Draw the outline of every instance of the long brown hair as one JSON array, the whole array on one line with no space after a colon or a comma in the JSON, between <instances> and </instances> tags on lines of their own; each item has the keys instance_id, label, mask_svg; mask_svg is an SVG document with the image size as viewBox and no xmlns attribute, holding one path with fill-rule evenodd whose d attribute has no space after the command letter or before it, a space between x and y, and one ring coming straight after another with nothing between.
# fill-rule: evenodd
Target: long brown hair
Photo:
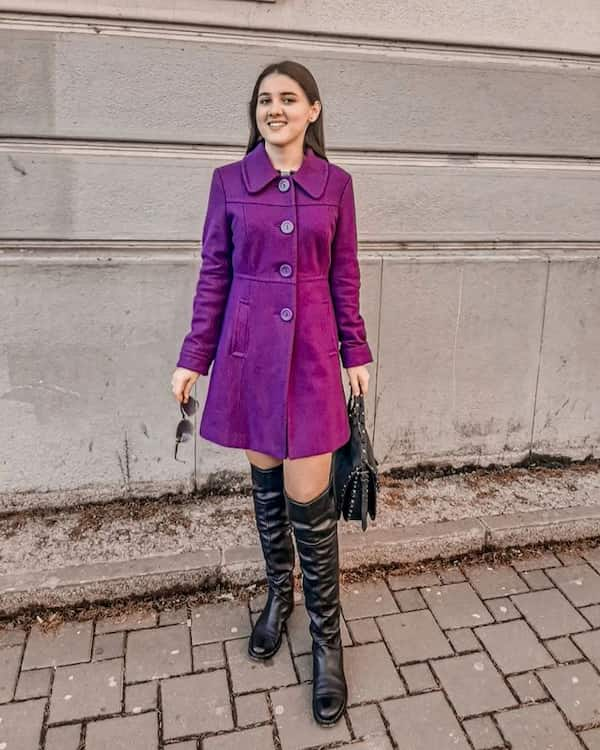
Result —
<instances>
[{"instance_id":1,"label":"long brown hair","mask_svg":"<svg viewBox=\"0 0 600 750\"><path fill-rule=\"evenodd\" d=\"M311 73L303 64L290 60L284 60L270 64L262 70L258 77L254 87L248 110L250 127L250 133L246 153L250 152L263 139L258 130L256 123L256 110L260 85L264 78L273 73L278 73L286 75L295 80L303 90L311 105L318 99L321 103L321 110L317 119L309 124L305 134L303 149L310 146L317 155L327 160L324 142L323 117L323 106L316 81Z\"/></svg>"}]
</instances>

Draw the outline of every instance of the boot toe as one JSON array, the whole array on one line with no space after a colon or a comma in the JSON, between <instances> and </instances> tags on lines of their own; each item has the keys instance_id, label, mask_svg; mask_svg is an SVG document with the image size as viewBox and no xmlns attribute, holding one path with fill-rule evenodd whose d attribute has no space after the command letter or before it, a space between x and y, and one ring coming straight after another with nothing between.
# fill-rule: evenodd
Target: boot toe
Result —
<instances>
[{"instance_id":1,"label":"boot toe","mask_svg":"<svg viewBox=\"0 0 600 750\"><path fill-rule=\"evenodd\" d=\"M344 696L332 695L326 695L315 698L314 711L316 720L322 723L333 723L341 716L344 710L346 701Z\"/></svg>"}]
</instances>

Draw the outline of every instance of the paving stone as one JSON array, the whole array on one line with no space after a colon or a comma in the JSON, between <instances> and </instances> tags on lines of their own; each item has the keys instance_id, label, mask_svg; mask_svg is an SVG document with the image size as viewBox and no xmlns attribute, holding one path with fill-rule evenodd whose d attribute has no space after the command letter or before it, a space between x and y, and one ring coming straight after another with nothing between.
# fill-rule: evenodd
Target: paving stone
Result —
<instances>
[{"instance_id":1,"label":"paving stone","mask_svg":"<svg viewBox=\"0 0 600 750\"><path fill-rule=\"evenodd\" d=\"M574 664L558 666L551 669L540 670L537 674L569 721L577 728L582 728L586 725L598 725L600 721L600 676L589 663Z\"/></svg>"},{"instance_id":2,"label":"paving stone","mask_svg":"<svg viewBox=\"0 0 600 750\"><path fill-rule=\"evenodd\" d=\"M193 668L195 672L205 671L211 669L225 667L225 657L222 642L216 642L195 646L193 648Z\"/></svg>"},{"instance_id":3,"label":"paving stone","mask_svg":"<svg viewBox=\"0 0 600 750\"><path fill-rule=\"evenodd\" d=\"M399 665L408 662L423 661L432 658L449 655L453 653L451 646L429 610L423 610L412 612L383 616L376 619L385 640L392 654L395 663Z\"/></svg>"},{"instance_id":4,"label":"paving stone","mask_svg":"<svg viewBox=\"0 0 600 750\"><path fill-rule=\"evenodd\" d=\"M556 557L559 559L562 564L566 566L580 564L585 561L578 553L568 550L564 550L566 551L556 553ZM589 558L587 558L590 562Z\"/></svg>"},{"instance_id":5,"label":"paving stone","mask_svg":"<svg viewBox=\"0 0 600 750\"><path fill-rule=\"evenodd\" d=\"M344 670L348 687L348 705L403 695L406 691L393 663L388 651L383 643L379 642L344 649Z\"/></svg>"},{"instance_id":6,"label":"paving stone","mask_svg":"<svg viewBox=\"0 0 600 750\"><path fill-rule=\"evenodd\" d=\"M573 635L573 640L578 647L593 664L600 670L600 631L595 630L591 632Z\"/></svg>"},{"instance_id":7,"label":"paving stone","mask_svg":"<svg viewBox=\"0 0 600 750\"><path fill-rule=\"evenodd\" d=\"M94 640L92 656L93 660L98 660L122 657L124 655L125 637L125 632L97 635Z\"/></svg>"},{"instance_id":8,"label":"paving stone","mask_svg":"<svg viewBox=\"0 0 600 750\"><path fill-rule=\"evenodd\" d=\"M533 554L524 556L520 559L512 561L512 565L516 570L520 572L552 567L557 567L561 565L561 563L555 555L547 551L537 555Z\"/></svg>"},{"instance_id":9,"label":"paving stone","mask_svg":"<svg viewBox=\"0 0 600 750\"><path fill-rule=\"evenodd\" d=\"M554 589L514 595L510 598L540 637L544 639L566 635L590 629L590 626L564 596L561 592Z\"/></svg>"},{"instance_id":10,"label":"paving stone","mask_svg":"<svg viewBox=\"0 0 600 750\"><path fill-rule=\"evenodd\" d=\"M180 624L188 624L188 614L186 605L174 609L170 609L160 612L159 617L159 622L160 626ZM189 623L191 626L191 619L189 619Z\"/></svg>"},{"instance_id":11,"label":"paving stone","mask_svg":"<svg viewBox=\"0 0 600 750\"><path fill-rule=\"evenodd\" d=\"M39 750L46 699L37 699L30 701L25 701L0 705L0 748L6 750Z\"/></svg>"},{"instance_id":12,"label":"paving stone","mask_svg":"<svg viewBox=\"0 0 600 750\"><path fill-rule=\"evenodd\" d=\"M42 631L37 623L32 626L27 642L21 669L35 669L50 666L55 666L85 662L89 661L91 657L93 622L64 622L54 630L46 633Z\"/></svg>"},{"instance_id":13,"label":"paving stone","mask_svg":"<svg viewBox=\"0 0 600 750\"><path fill-rule=\"evenodd\" d=\"M294 661L300 682L303 682L312 680L312 654L303 654L294 658Z\"/></svg>"},{"instance_id":14,"label":"paving stone","mask_svg":"<svg viewBox=\"0 0 600 750\"><path fill-rule=\"evenodd\" d=\"M275 720L281 741L282 750L303 750L324 744L339 742L349 742L351 738L345 721L341 719L333 725L325 727L317 723L312 714L312 683L303 683L299 685L282 688L271 692L271 698Z\"/></svg>"},{"instance_id":15,"label":"paving stone","mask_svg":"<svg viewBox=\"0 0 600 750\"><path fill-rule=\"evenodd\" d=\"M264 607L266 603L268 596L268 591L267 589L251 597L249 603L251 613L260 613Z\"/></svg>"},{"instance_id":16,"label":"paving stone","mask_svg":"<svg viewBox=\"0 0 600 750\"><path fill-rule=\"evenodd\" d=\"M584 731L580 734L581 738L587 750L600 750L600 729L597 728Z\"/></svg>"},{"instance_id":17,"label":"paving stone","mask_svg":"<svg viewBox=\"0 0 600 750\"><path fill-rule=\"evenodd\" d=\"M50 727L48 730L45 741L44 750L78 750L80 745L81 733L81 724L71 724L69 725Z\"/></svg>"},{"instance_id":18,"label":"paving stone","mask_svg":"<svg viewBox=\"0 0 600 750\"><path fill-rule=\"evenodd\" d=\"M404 750L431 750L436 749L469 750L469 745L465 735L441 690L382 702L380 706L384 716L389 724L391 734L398 747Z\"/></svg>"},{"instance_id":19,"label":"paving stone","mask_svg":"<svg viewBox=\"0 0 600 750\"><path fill-rule=\"evenodd\" d=\"M466 653L470 651L477 651L482 647L470 628L460 628L462 629L452 630L447 633L447 636L454 649L458 653Z\"/></svg>"},{"instance_id":20,"label":"paving stone","mask_svg":"<svg viewBox=\"0 0 600 750\"><path fill-rule=\"evenodd\" d=\"M18 678L22 652L22 646L14 646L0 649L0 704L9 702L13 699Z\"/></svg>"},{"instance_id":21,"label":"paving stone","mask_svg":"<svg viewBox=\"0 0 600 750\"><path fill-rule=\"evenodd\" d=\"M240 696L235 699L238 726L245 727L251 724L262 722L270 720L270 716L265 693L261 692L259 693L252 693Z\"/></svg>"},{"instance_id":22,"label":"paving stone","mask_svg":"<svg viewBox=\"0 0 600 750\"><path fill-rule=\"evenodd\" d=\"M293 667L286 635L282 634L281 646L275 655L266 661L256 661L249 657L247 650L249 638L232 640L225 643L227 659L229 666L234 693L254 692L297 683L296 675Z\"/></svg>"},{"instance_id":23,"label":"paving stone","mask_svg":"<svg viewBox=\"0 0 600 750\"><path fill-rule=\"evenodd\" d=\"M270 725L252 728L212 737L208 737L203 740L202 745L202 750L240 750L241 747L244 750L274 750L273 732Z\"/></svg>"},{"instance_id":24,"label":"paving stone","mask_svg":"<svg viewBox=\"0 0 600 750\"><path fill-rule=\"evenodd\" d=\"M427 587L422 590L423 595L429 607L440 625L444 629L467 627L471 627L492 622L493 619L476 593L467 582L451 584L435 587Z\"/></svg>"},{"instance_id":25,"label":"paving stone","mask_svg":"<svg viewBox=\"0 0 600 750\"><path fill-rule=\"evenodd\" d=\"M358 644L364 644L382 640L382 636L373 617L351 621L350 620L349 627L353 641Z\"/></svg>"},{"instance_id":26,"label":"paving stone","mask_svg":"<svg viewBox=\"0 0 600 750\"><path fill-rule=\"evenodd\" d=\"M410 693L416 693L437 688L437 684L434 676L428 664L424 663L420 664L406 665L400 668L401 673L407 684Z\"/></svg>"},{"instance_id":27,"label":"paving stone","mask_svg":"<svg viewBox=\"0 0 600 750\"><path fill-rule=\"evenodd\" d=\"M463 726L471 740L475 750L491 750L503 745L503 741L495 725L489 716L484 717L469 719L465 721Z\"/></svg>"},{"instance_id":28,"label":"paving stone","mask_svg":"<svg viewBox=\"0 0 600 750\"><path fill-rule=\"evenodd\" d=\"M192 627L192 641L193 645L210 642L249 637L252 627L248 608L246 603L230 602L206 603L192 609L191 615Z\"/></svg>"},{"instance_id":29,"label":"paving stone","mask_svg":"<svg viewBox=\"0 0 600 750\"><path fill-rule=\"evenodd\" d=\"M499 598L495 599L491 599L486 602L487 607L496 621L501 622L508 621L514 619L521 618L521 614L514 605L508 598Z\"/></svg>"},{"instance_id":30,"label":"paving stone","mask_svg":"<svg viewBox=\"0 0 600 750\"><path fill-rule=\"evenodd\" d=\"M548 640L544 644L557 662L564 663L578 660L583 658L583 655L571 640L567 636L559 638Z\"/></svg>"},{"instance_id":31,"label":"paving stone","mask_svg":"<svg viewBox=\"0 0 600 750\"><path fill-rule=\"evenodd\" d=\"M228 683L225 669L216 671L170 678L160 681L160 687L162 702L163 732L163 741L209 732L217 732L234 728Z\"/></svg>"},{"instance_id":32,"label":"paving stone","mask_svg":"<svg viewBox=\"0 0 600 750\"><path fill-rule=\"evenodd\" d=\"M547 695L543 687L534 673L526 673L521 675L517 675L508 678L508 681L521 703L526 703L536 701L545 700Z\"/></svg>"},{"instance_id":33,"label":"paving stone","mask_svg":"<svg viewBox=\"0 0 600 750\"><path fill-rule=\"evenodd\" d=\"M377 735L366 738L365 740L349 744L338 746L338 750L393 750L389 738L385 735Z\"/></svg>"},{"instance_id":34,"label":"paving stone","mask_svg":"<svg viewBox=\"0 0 600 750\"><path fill-rule=\"evenodd\" d=\"M464 717L499 710L517 705L516 701L508 689L501 676L486 653L481 652L462 656L458 656L432 661L431 666L459 716Z\"/></svg>"},{"instance_id":35,"label":"paving stone","mask_svg":"<svg viewBox=\"0 0 600 750\"><path fill-rule=\"evenodd\" d=\"M440 583L439 577L433 572L422 572L424 573L404 574L390 574L387 578L389 586L392 591L403 589L409 589L428 586L434 586Z\"/></svg>"},{"instance_id":36,"label":"paving stone","mask_svg":"<svg viewBox=\"0 0 600 750\"><path fill-rule=\"evenodd\" d=\"M14 628L8 627L0 631L0 648L23 645L26 639L26 631L20 628Z\"/></svg>"},{"instance_id":37,"label":"paving stone","mask_svg":"<svg viewBox=\"0 0 600 750\"><path fill-rule=\"evenodd\" d=\"M93 721L87 724L85 750L133 750L158 750L158 724L156 712L152 712L133 716L110 718L98 721Z\"/></svg>"},{"instance_id":38,"label":"paving stone","mask_svg":"<svg viewBox=\"0 0 600 750\"><path fill-rule=\"evenodd\" d=\"M361 739L367 737L377 735L386 735L386 730L380 713L376 704L367 704L367 705L351 707L347 710L355 736Z\"/></svg>"},{"instance_id":39,"label":"paving stone","mask_svg":"<svg viewBox=\"0 0 600 750\"><path fill-rule=\"evenodd\" d=\"M526 571L521 574L526 583L531 590L540 590L553 587L553 582L551 581L543 570L534 570L530 571Z\"/></svg>"},{"instance_id":40,"label":"paving stone","mask_svg":"<svg viewBox=\"0 0 600 750\"><path fill-rule=\"evenodd\" d=\"M185 625L175 625L133 632L128 634L126 657L126 682L139 682L184 674L192 671L191 648L189 638L189 628Z\"/></svg>"},{"instance_id":41,"label":"paving stone","mask_svg":"<svg viewBox=\"0 0 600 750\"><path fill-rule=\"evenodd\" d=\"M466 579L463 573L459 567L452 567L440 571L439 576L442 584L450 584L455 583L464 582Z\"/></svg>"},{"instance_id":42,"label":"paving stone","mask_svg":"<svg viewBox=\"0 0 600 750\"><path fill-rule=\"evenodd\" d=\"M346 623L343 617L340 617L340 626L341 642L343 647L349 647L353 645L353 641L352 640ZM312 645L311 650L312 652Z\"/></svg>"},{"instance_id":43,"label":"paving stone","mask_svg":"<svg viewBox=\"0 0 600 750\"><path fill-rule=\"evenodd\" d=\"M600 603L600 576L593 568L586 564L558 568L549 570L548 575L556 585L574 605L580 607Z\"/></svg>"},{"instance_id":44,"label":"paving stone","mask_svg":"<svg viewBox=\"0 0 600 750\"><path fill-rule=\"evenodd\" d=\"M592 605L590 606L579 609L580 613L589 621L593 628L600 628L600 605Z\"/></svg>"},{"instance_id":45,"label":"paving stone","mask_svg":"<svg viewBox=\"0 0 600 750\"><path fill-rule=\"evenodd\" d=\"M348 620L394 613L398 612L398 607L389 589L383 580L352 583L347 590L342 589L340 593L340 600L344 618Z\"/></svg>"},{"instance_id":46,"label":"paving stone","mask_svg":"<svg viewBox=\"0 0 600 750\"><path fill-rule=\"evenodd\" d=\"M484 645L487 651L504 674L523 672L554 664L554 660L538 639L532 629L522 620L516 620L511 622L483 626L475 629L475 633Z\"/></svg>"},{"instance_id":47,"label":"paving stone","mask_svg":"<svg viewBox=\"0 0 600 750\"><path fill-rule=\"evenodd\" d=\"M21 672L15 695L15 700L23 700L49 696L52 673L51 668L43 668L45 669L25 671Z\"/></svg>"},{"instance_id":48,"label":"paving stone","mask_svg":"<svg viewBox=\"0 0 600 750\"><path fill-rule=\"evenodd\" d=\"M496 719L504 737L510 744L509 746L515 750L544 750L552 748L559 750L581 750L580 745L576 737L570 730L554 704L550 703L540 703L496 714Z\"/></svg>"},{"instance_id":49,"label":"paving stone","mask_svg":"<svg viewBox=\"0 0 600 750\"><path fill-rule=\"evenodd\" d=\"M179 742L175 743L171 743L165 746L165 750L197 750L198 745L194 739L189 741Z\"/></svg>"},{"instance_id":50,"label":"paving stone","mask_svg":"<svg viewBox=\"0 0 600 750\"><path fill-rule=\"evenodd\" d=\"M408 589L395 592L394 597L402 612L424 609L427 605L418 589Z\"/></svg>"},{"instance_id":51,"label":"paving stone","mask_svg":"<svg viewBox=\"0 0 600 750\"><path fill-rule=\"evenodd\" d=\"M157 623L157 613L153 611L145 611L141 611L133 612L101 618L96 624L95 631L97 635L113 632L136 630L147 628L155 627Z\"/></svg>"},{"instance_id":52,"label":"paving stone","mask_svg":"<svg viewBox=\"0 0 600 750\"><path fill-rule=\"evenodd\" d=\"M123 659L116 659L96 662L57 667L51 694L49 723L60 723L120 712L123 689L123 680L122 675Z\"/></svg>"},{"instance_id":53,"label":"paving stone","mask_svg":"<svg viewBox=\"0 0 600 750\"><path fill-rule=\"evenodd\" d=\"M484 599L495 597L506 596L528 591L528 587L513 568L507 565L494 567L487 565L472 565L463 567L464 572L472 585L480 596Z\"/></svg>"},{"instance_id":54,"label":"paving stone","mask_svg":"<svg viewBox=\"0 0 600 750\"><path fill-rule=\"evenodd\" d=\"M131 685L127 685L125 689L125 712L137 714L146 711L156 710L157 706L158 688L158 681L153 681Z\"/></svg>"}]
</instances>

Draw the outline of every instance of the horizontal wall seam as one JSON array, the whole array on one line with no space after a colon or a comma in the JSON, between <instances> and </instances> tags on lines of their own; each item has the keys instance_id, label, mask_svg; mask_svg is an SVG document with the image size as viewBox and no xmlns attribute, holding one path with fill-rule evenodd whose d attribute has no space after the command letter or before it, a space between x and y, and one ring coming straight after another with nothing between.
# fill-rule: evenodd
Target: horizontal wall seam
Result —
<instances>
[{"instance_id":1,"label":"horizontal wall seam","mask_svg":"<svg viewBox=\"0 0 600 750\"><path fill-rule=\"evenodd\" d=\"M494 46L470 44L454 44L404 38L389 39L384 37L351 35L332 35L317 31L303 32L292 32L287 28L269 30L230 26L212 26L203 24L117 19L89 16L68 16L45 14L0 12L0 29L35 31L50 33L65 33L149 38L229 45L273 48L306 51L349 51L358 56L379 56L384 53L387 58L397 56L406 59L413 55L441 58L446 65L450 54L455 59L495 61L514 64L515 60L526 60L532 64L555 65L564 69L566 65L600 66L600 54L581 53L550 49L541 50L515 46Z\"/></svg>"},{"instance_id":2,"label":"horizontal wall seam","mask_svg":"<svg viewBox=\"0 0 600 750\"><path fill-rule=\"evenodd\" d=\"M482 168L596 170L600 170L600 157L549 155L506 154L443 152L414 152L337 149L327 149L330 161L349 166L382 168L403 166L464 167ZM0 153L16 154L21 153L45 153L57 156L74 155L113 157L200 159L207 161L233 161L243 158L246 150L236 146L221 144L193 144L156 142L152 144L145 142L106 140L79 140L56 138L0 137Z\"/></svg>"}]
</instances>

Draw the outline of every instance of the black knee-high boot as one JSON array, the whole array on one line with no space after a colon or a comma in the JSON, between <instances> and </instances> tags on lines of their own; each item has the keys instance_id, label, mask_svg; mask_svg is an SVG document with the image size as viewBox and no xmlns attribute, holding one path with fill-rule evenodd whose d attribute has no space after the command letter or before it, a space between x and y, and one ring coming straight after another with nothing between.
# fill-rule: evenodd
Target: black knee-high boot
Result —
<instances>
[{"instance_id":1,"label":"black knee-high boot","mask_svg":"<svg viewBox=\"0 0 600 750\"><path fill-rule=\"evenodd\" d=\"M269 586L267 602L253 628L248 644L248 652L251 657L262 660L269 658L276 653L280 645L283 625L293 610L294 604L294 578L293 573L295 557L291 528L283 491L283 464L265 470L252 464L251 471L255 516L266 567L266 573Z\"/></svg>"},{"instance_id":2,"label":"black knee-high boot","mask_svg":"<svg viewBox=\"0 0 600 750\"><path fill-rule=\"evenodd\" d=\"M347 698L347 688L343 665L343 652L340 630L339 572L339 558L337 528L337 518L332 483L332 467L327 488L320 495L306 503L295 502L284 490L290 519L294 531L301 566L306 609L310 619L310 630L312 637L313 671L313 695L312 706L315 719L321 724L333 724L339 719L345 709Z\"/></svg>"}]
</instances>

